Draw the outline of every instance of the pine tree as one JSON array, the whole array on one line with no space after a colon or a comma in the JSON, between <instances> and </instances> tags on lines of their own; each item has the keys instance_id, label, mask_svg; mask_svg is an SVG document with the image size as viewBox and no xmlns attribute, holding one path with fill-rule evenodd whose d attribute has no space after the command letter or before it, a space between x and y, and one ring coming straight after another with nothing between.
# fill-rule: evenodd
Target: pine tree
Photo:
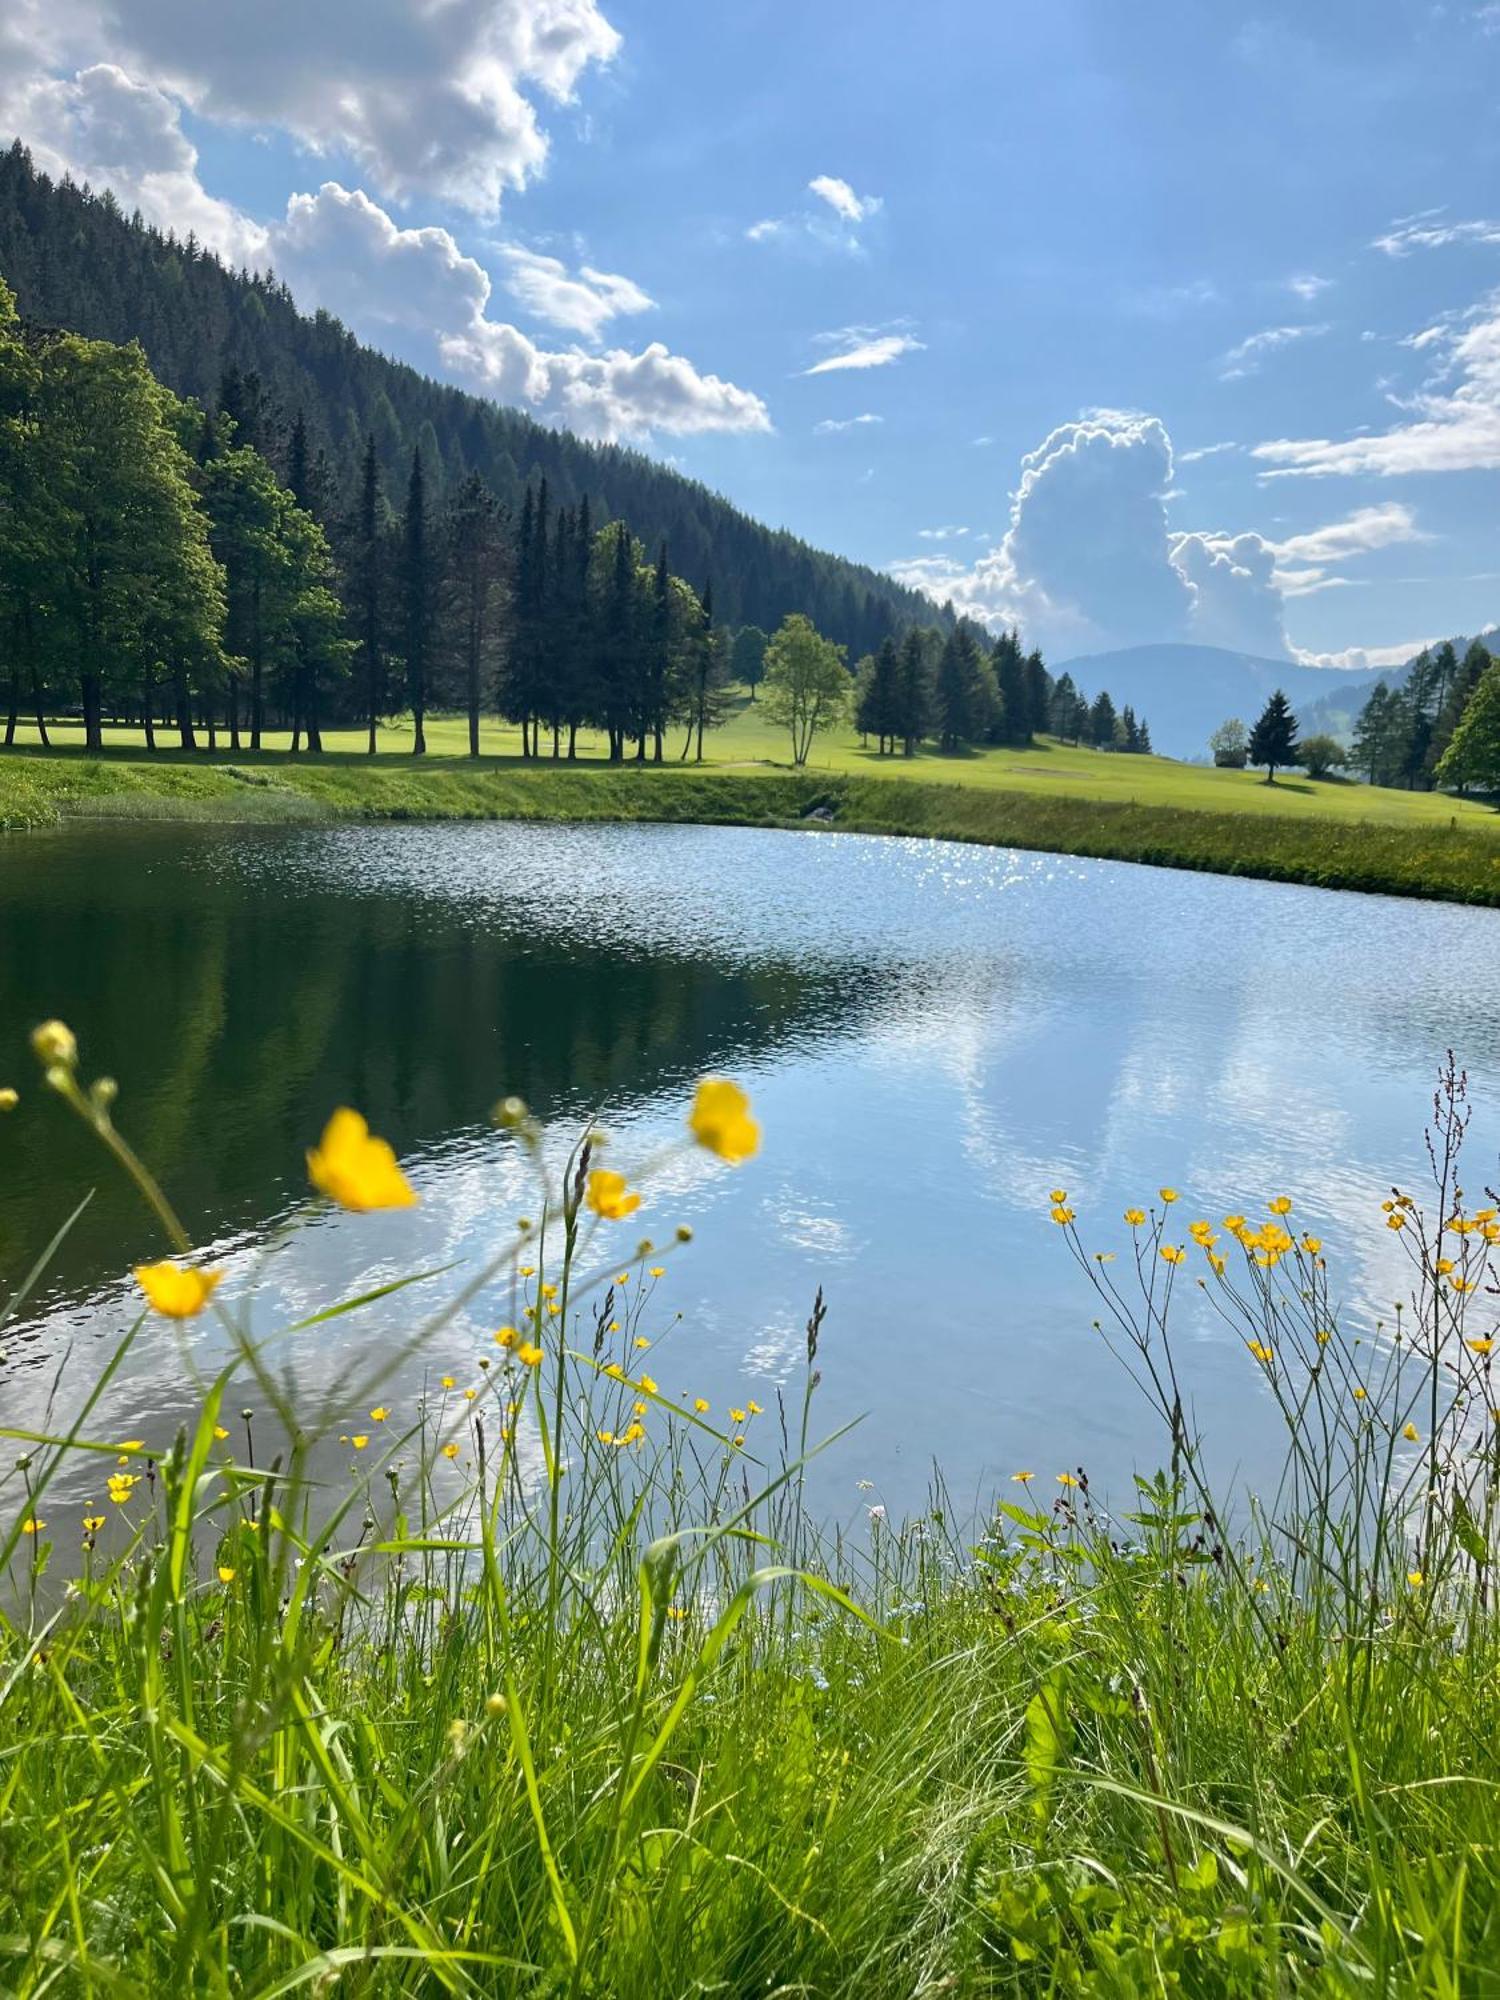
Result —
<instances>
[{"instance_id":1,"label":"pine tree","mask_svg":"<svg viewBox=\"0 0 1500 2000\"><path fill-rule=\"evenodd\" d=\"M940 749L951 754L964 746L982 741L986 736L1004 727L1002 700L995 683L993 670L970 628L962 623L947 638L938 664L935 686L935 705Z\"/></svg>"},{"instance_id":2,"label":"pine tree","mask_svg":"<svg viewBox=\"0 0 1500 2000\"><path fill-rule=\"evenodd\" d=\"M1088 731L1091 744L1097 749L1112 750L1115 746L1115 738L1117 719L1113 701L1107 692L1101 691L1089 709Z\"/></svg>"},{"instance_id":3,"label":"pine tree","mask_svg":"<svg viewBox=\"0 0 1500 2000\"><path fill-rule=\"evenodd\" d=\"M875 654L869 658L869 672L861 688L856 705L855 724L860 734L876 736L878 754L894 753L897 738L902 735L901 664L895 641L887 635Z\"/></svg>"},{"instance_id":4,"label":"pine tree","mask_svg":"<svg viewBox=\"0 0 1500 2000\"><path fill-rule=\"evenodd\" d=\"M1277 768L1295 765L1298 755L1296 722L1284 691L1277 689L1269 699L1252 732L1248 752L1250 765L1267 769L1266 783L1273 783Z\"/></svg>"},{"instance_id":5,"label":"pine tree","mask_svg":"<svg viewBox=\"0 0 1500 2000\"><path fill-rule=\"evenodd\" d=\"M900 738L904 756L911 759L932 727L934 704L934 667L928 633L920 628L913 628L904 636L899 655L896 735Z\"/></svg>"},{"instance_id":6,"label":"pine tree","mask_svg":"<svg viewBox=\"0 0 1500 2000\"><path fill-rule=\"evenodd\" d=\"M444 581L440 623L444 653L454 661L468 721L468 745L471 758L480 755L480 725L484 694L498 657L507 542L500 506L478 475L471 473L452 497L444 524Z\"/></svg>"},{"instance_id":7,"label":"pine tree","mask_svg":"<svg viewBox=\"0 0 1500 2000\"><path fill-rule=\"evenodd\" d=\"M352 557L350 565L354 620L358 636L361 678L368 729L367 754L376 755L378 723L384 708L384 665L382 647L384 520L379 467L373 433L367 435L362 467L359 500L351 531Z\"/></svg>"},{"instance_id":8,"label":"pine tree","mask_svg":"<svg viewBox=\"0 0 1500 2000\"><path fill-rule=\"evenodd\" d=\"M418 756L426 753L425 725L433 618L433 582L431 553L429 546L423 456L419 447L412 454L402 525L402 617L408 700L412 711L413 731L412 755Z\"/></svg>"}]
</instances>

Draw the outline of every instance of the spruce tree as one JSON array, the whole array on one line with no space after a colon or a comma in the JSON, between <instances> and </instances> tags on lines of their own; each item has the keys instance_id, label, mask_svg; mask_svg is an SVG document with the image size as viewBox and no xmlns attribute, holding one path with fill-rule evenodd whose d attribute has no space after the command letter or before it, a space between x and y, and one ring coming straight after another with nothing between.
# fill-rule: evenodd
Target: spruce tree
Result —
<instances>
[{"instance_id":1,"label":"spruce tree","mask_svg":"<svg viewBox=\"0 0 1500 2000\"><path fill-rule=\"evenodd\" d=\"M422 451L417 446L412 453L402 525L402 618L408 701L412 712L413 734L412 753L415 757L426 753L425 725L432 632L433 593Z\"/></svg>"},{"instance_id":2,"label":"spruce tree","mask_svg":"<svg viewBox=\"0 0 1500 2000\"><path fill-rule=\"evenodd\" d=\"M1250 765L1267 768L1267 784L1274 783L1276 769L1294 765L1298 756L1296 721L1285 693L1278 688L1269 699L1251 734L1248 756Z\"/></svg>"},{"instance_id":3,"label":"spruce tree","mask_svg":"<svg viewBox=\"0 0 1500 2000\"><path fill-rule=\"evenodd\" d=\"M1500 658L1486 666L1436 772L1438 781L1463 793L1472 787L1500 793Z\"/></svg>"}]
</instances>

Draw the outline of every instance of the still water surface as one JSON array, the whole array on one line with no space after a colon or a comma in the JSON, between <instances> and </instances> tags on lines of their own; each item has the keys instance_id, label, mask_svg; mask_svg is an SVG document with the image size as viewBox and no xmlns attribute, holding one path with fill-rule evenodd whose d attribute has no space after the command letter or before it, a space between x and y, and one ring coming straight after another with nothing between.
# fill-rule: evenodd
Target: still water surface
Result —
<instances>
[{"instance_id":1,"label":"still water surface","mask_svg":"<svg viewBox=\"0 0 1500 2000\"><path fill-rule=\"evenodd\" d=\"M1092 1327L1090 1298L1047 1217L1049 1188L1066 1186L1092 1248L1123 1247L1122 1208L1177 1186L1184 1221L1292 1194L1296 1220L1322 1235L1348 1312L1373 1319L1400 1282L1377 1206L1392 1180L1415 1180L1435 1070L1450 1045L1468 1066L1477 1104L1468 1183L1493 1182L1500 1131L1500 918L1493 913L939 843L690 828L493 826L332 829L75 828L0 841L0 1080L30 1085L27 1028L55 1012L78 1029L87 1071L119 1078L119 1118L264 1330L381 1279L455 1259L478 1263L533 1200L515 1149L486 1120L497 1096L517 1091L561 1134L601 1117L625 1166L676 1137L695 1076L721 1070L745 1081L765 1126L763 1154L736 1172L684 1153L665 1166L637 1222L663 1239L682 1221L696 1233L658 1288L653 1318L676 1326L652 1365L664 1389L728 1403L800 1388L805 1320L817 1286L827 1293L820 1427L864 1419L814 1470L826 1512L920 1506L934 1458L964 1507L1015 1470L1079 1466L1113 1490L1158 1461L1158 1440ZM128 1267L165 1246L59 1106L33 1088L0 1130L0 1287L7 1288L88 1186L98 1190L24 1321L6 1336L0 1395L6 1425L65 1421L134 1312ZM361 1370L409 1337L448 1279L298 1337L278 1350L308 1416L357 1428ZM1264 1481L1276 1457L1274 1420L1248 1358L1188 1297L1181 1318L1196 1413L1221 1466ZM306 1206L303 1153L338 1102L358 1105L408 1162L423 1205L406 1213L354 1218ZM179 1336L150 1322L90 1432L167 1440L222 1351L207 1317ZM380 1392L403 1415L436 1372L468 1372L505 1309L499 1295L476 1304Z\"/></svg>"}]
</instances>

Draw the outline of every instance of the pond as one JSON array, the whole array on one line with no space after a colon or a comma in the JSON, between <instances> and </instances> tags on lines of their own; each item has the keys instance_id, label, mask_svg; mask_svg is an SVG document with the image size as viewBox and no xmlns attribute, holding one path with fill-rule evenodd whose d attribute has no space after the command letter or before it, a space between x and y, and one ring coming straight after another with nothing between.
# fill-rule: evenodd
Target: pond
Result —
<instances>
[{"instance_id":1,"label":"pond","mask_svg":"<svg viewBox=\"0 0 1500 2000\"><path fill-rule=\"evenodd\" d=\"M920 1508L936 1462L958 1509L975 1506L1014 1471L1079 1467L1112 1492L1161 1461L1161 1441L1093 1326L1092 1300L1048 1214L1050 1188L1066 1186L1090 1249L1124 1248L1123 1208L1176 1186L1184 1221L1291 1195L1297 1222L1324 1237L1336 1295L1370 1321L1399 1293L1402 1268L1378 1208L1392 1181L1416 1181L1436 1068L1450 1046L1468 1067L1476 1106L1468 1182L1492 1181L1500 1123L1500 916L1485 912L944 843L705 828L479 826L237 829L80 824L0 843L0 1080L23 1087L23 1106L0 1125L0 1286L9 1287L90 1187L96 1191L23 1319L7 1331L0 1381L7 1426L68 1422L136 1309L128 1269L166 1246L90 1139L33 1080L26 1030L55 1013L78 1030L86 1073L119 1079L118 1121L161 1177L191 1230L265 1329L405 1271L483 1260L533 1202L519 1149L488 1122L496 1098L518 1092L562 1141L591 1117L604 1121L618 1166L641 1161L678 1136L695 1077L716 1070L744 1081L764 1126L763 1152L740 1170L674 1151L613 1244L691 1224L695 1241L671 1255L650 1307L662 1390L728 1404L802 1394L806 1320L819 1285L827 1296L815 1430L862 1421L813 1467L812 1487L828 1515ZM369 1367L407 1345L452 1275L296 1337L276 1350L309 1419L357 1429ZM1196 1416L1222 1468L1264 1481L1279 1458L1275 1417L1244 1350L1183 1287L1181 1321ZM184 1333L149 1320L89 1431L167 1442L224 1352L208 1315ZM308 1205L303 1156L333 1105L348 1102L394 1143L423 1199L416 1210L357 1218ZM443 1370L470 1371L506 1307L484 1294L379 1391L398 1418Z\"/></svg>"}]
</instances>

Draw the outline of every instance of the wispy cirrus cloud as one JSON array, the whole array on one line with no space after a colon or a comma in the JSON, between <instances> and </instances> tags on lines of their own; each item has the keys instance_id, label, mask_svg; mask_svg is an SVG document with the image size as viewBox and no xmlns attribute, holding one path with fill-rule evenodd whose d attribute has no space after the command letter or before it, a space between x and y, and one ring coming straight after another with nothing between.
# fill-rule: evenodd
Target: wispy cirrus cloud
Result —
<instances>
[{"instance_id":1,"label":"wispy cirrus cloud","mask_svg":"<svg viewBox=\"0 0 1500 2000\"><path fill-rule=\"evenodd\" d=\"M907 331L883 331L878 328L853 326L816 336L817 343L831 346L832 351L803 371L806 376L818 376L841 371L862 371L890 365L909 353L923 350L926 344Z\"/></svg>"},{"instance_id":2,"label":"wispy cirrus cloud","mask_svg":"<svg viewBox=\"0 0 1500 2000\"><path fill-rule=\"evenodd\" d=\"M871 412L863 412L844 419L826 418L813 425L814 435L830 435L860 428L884 424L884 416Z\"/></svg>"},{"instance_id":3,"label":"wispy cirrus cloud","mask_svg":"<svg viewBox=\"0 0 1500 2000\"><path fill-rule=\"evenodd\" d=\"M1268 356L1287 346L1307 339L1321 337L1332 331L1327 322L1273 326L1253 333L1227 352L1221 360L1220 379L1226 381L1237 380L1257 373Z\"/></svg>"},{"instance_id":4,"label":"wispy cirrus cloud","mask_svg":"<svg viewBox=\"0 0 1500 2000\"><path fill-rule=\"evenodd\" d=\"M798 208L784 214L764 217L750 224L743 233L748 241L759 244L779 242L809 250L837 251L845 254L864 255L862 227L881 212L884 202L879 195L859 194L845 178L821 173L809 181L804 192L808 199Z\"/></svg>"}]
</instances>

